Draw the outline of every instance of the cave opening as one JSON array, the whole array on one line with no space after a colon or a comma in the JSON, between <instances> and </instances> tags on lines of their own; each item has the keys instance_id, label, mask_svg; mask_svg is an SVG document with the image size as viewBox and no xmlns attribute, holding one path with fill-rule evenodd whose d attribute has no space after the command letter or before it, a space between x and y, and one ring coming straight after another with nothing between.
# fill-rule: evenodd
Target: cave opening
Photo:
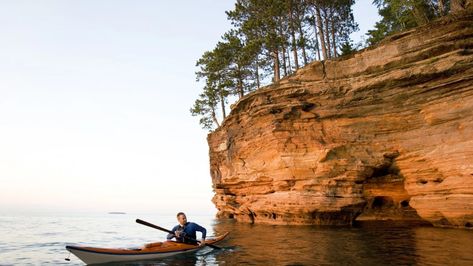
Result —
<instances>
[{"instance_id":1,"label":"cave opening","mask_svg":"<svg viewBox=\"0 0 473 266\"><path fill-rule=\"evenodd\" d=\"M400 205L404 208L410 207L409 206L409 200L402 200L400 203Z\"/></svg>"},{"instance_id":2,"label":"cave opening","mask_svg":"<svg viewBox=\"0 0 473 266\"><path fill-rule=\"evenodd\" d=\"M378 196L374 197L371 207L373 209L378 209L389 208L393 206L393 201L391 197L383 196Z\"/></svg>"},{"instance_id":3,"label":"cave opening","mask_svg":"<svg viewBox=\"0 0 473 266\"><path fill-rule=\"evenodd\" d=\"M396 164L391 161L392 162L386 163L378 167L373 168L373 172L370 177L370 178L374 178L383 177L389 175L401 176L400 175L400 170L396 165Z\"/></svg>"},{"instance_id":4,"label":"cave opening","mask_svg":"<svg viewBox=\"0 0 473 266\"><path fill-rule=\"evenodd\" d=\"M385 176L389 174L389 165L387 166L383 166L378 168L374 168L373 171L373 173L371 177L372 178L380 177Z\"/></svg>"}]
</instances>

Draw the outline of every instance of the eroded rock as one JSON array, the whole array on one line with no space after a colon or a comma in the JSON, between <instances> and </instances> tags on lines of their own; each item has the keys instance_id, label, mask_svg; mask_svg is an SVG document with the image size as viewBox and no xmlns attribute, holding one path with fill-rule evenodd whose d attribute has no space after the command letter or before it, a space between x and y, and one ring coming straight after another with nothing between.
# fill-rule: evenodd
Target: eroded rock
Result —
<instances>
[{"instance_id":1,"label":"eroded rock","mask_svg":"<svg viewBox=\"0 0 473 266\"><path fill-rule=\"evenodd\" d=\"M447 18L419 28L393 36L378 46L356 54L349 59L312 63L280 82L247 95L234 105L232 111L219 129L209 135L211 173L215 191L214 202L219 211L218 215L243 221L288 224L351 224L355 221L390 220L413 222L428 222L435 225L471 228L473 223L473 15L468 14L461 17Z\"/></svg>"}]
</instances>

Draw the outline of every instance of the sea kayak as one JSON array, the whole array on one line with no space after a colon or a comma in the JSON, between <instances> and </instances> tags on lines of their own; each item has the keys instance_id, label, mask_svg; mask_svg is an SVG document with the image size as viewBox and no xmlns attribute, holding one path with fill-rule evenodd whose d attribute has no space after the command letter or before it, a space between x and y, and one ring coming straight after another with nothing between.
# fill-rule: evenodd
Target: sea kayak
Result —
<instances>
[{"instance_id":1,"label":"sea kayak","mask_svg":"<svg viewBox=\"0 0 473 266\"><path fill-rule=\"evenodd\" d=\"M102 248L82 246L66 246L66 249L83 261L85 264L94 264L112 262L136 261L158 259L176 255L179 254L196 251L205 247L206 246L202 246L189 244L172 241L168 241L164 242L159 242L147 244L140 248L133 249L119 248ZM208 239L204 242L211 245L221 241L229 234L227 233L212 239Z\"/></svg>"}]
</instances>

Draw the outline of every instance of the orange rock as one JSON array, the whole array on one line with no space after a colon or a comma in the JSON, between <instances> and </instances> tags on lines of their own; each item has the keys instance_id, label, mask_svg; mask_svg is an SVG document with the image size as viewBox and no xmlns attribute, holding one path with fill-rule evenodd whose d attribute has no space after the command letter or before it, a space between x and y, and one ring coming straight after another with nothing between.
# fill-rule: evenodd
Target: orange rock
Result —
<instances>
[{"instance_id":1,"label":"orange rock","mask_svg":"<svg viewBox=\"0 0 473 266\"><path fill-rule=\"evenodd\" d=\"M356 221L379 220L391 220L413 222L428 222L438 226L471 227L473 221L473 14L454 18L449 17L419 28L392 36L376 47L368 49L344 60L311 63L278 83L251 93L238 101L220 128L208 135L211 174L215 192L213 200L219 211L218 216L235 218L240 221L287 224L351 224Z\"/></svg>"}]
</instances>

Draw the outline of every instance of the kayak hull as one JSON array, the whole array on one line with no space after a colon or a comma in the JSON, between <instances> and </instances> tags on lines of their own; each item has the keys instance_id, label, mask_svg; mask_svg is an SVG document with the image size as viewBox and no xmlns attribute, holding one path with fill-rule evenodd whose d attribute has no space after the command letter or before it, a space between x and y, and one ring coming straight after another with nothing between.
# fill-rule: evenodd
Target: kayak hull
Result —
<instances>
[{"instance_id":1,"label":"kayak hull","mask_svg":"<svg viewBox=\"0 0 473 266\"><path fill-rule=\"evenodd\" d=\"M114 262L138 261L147 260L159 259L168 257L183 253L197 251L199 248L186 251L166 252L165 254L164 252L145 254L110 254L99 252L101 253L96 253L91 251L85 250L76 249L72 247L69 247L68 250L80 259L87 264L96 264Z\"/></svg>"},{"instance_id":2,"label":"kayak hull","mask_svg":"<svg viewBox=\"0 0 473 266\"><path fill-rule=\"evenodd\" d=\"M83 261L85 264L96 264L112 262L118 262L135 261L159 259L190 252L194 252L205 247L206 246L200 246L172 241L168 241L164 242L160 242L148 244L138 249L124 249L102 248L79 246L66 246L66 249ZM227 233L214 239L206 240L206 244L214 244L223 240L228 234Z\"/></svg>"}]
</instances>

